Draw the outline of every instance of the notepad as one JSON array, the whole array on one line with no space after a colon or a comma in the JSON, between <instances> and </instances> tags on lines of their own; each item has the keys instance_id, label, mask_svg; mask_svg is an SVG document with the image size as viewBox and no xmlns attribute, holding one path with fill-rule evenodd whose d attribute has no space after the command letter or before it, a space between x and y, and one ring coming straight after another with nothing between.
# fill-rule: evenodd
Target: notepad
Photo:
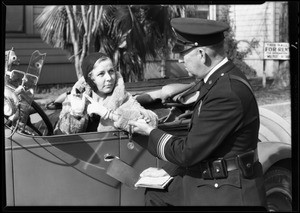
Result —
<instances>
[{"instance_id":1,"label":"notepad","mask_svg":"<svg viewBox=\"0 0 300 213\"><path fill-rule=\"evenodd\" d=\"M132 167L124 162L118 158L114 158L111 162L107 169L106 174L121 182L127 186L131 188L145 187L148 188L164 189L173 178L174 177L172 177L168 175L160 177L140 177L140 173Z\"/></svg>"},{"instance_id":2,"label":"notepad","mask_svg":"<svg viewBox=\"0 0 300 213\"><path fill-rule=\"evenodd\" d=\"M169 176L157 177L142 177L135 183L135 187L144 187L149 188L164 189L173 178L168 175Z\"/></svg>"}]
</instances>

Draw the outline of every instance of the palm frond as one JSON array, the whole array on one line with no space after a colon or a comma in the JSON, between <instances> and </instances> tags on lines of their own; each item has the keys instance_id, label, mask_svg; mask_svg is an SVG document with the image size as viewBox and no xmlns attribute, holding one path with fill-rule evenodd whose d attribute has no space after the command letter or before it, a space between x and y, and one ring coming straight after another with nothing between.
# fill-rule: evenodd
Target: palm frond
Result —
<instances>
[{"instance_id":1,"label":"palm frond","mask_svg":"<svg viewBox=\"0 0 300 213\"><path fill-rule=\"evenodd\" d=\"M54 47L61 48L65 48L67 45L72 43L71 41L69 29L68 24L68 20L65 8L64 6L46 6L42 12L36 19L34 23L35 27L37 28L41 35L41 38L48 44Z\"/></svg>"},{"instance_id":2,"label":"palm frond","mask_svg":"<svg viewBox=\"0 0 300 213\"><path fill-rule=\"evenodd\" d=\"M115 61L128 80L141 79L143 67L149 57L156 58L159 56L165 57L168 50L168 40L171 36L171 28L168 19L180 16L181 10L185 9L185 6L175 5L161 6L163 5L84 5L60 6L47 6L36 19L34 24L40 33L42 39L48 44L54 47L63 49L68 51L70 55L75 56L75 63L81 63L77 58L79 54L81 59L91 51L101 51L107 53L110 57L115 59ZM127 42L127 49L120 48L120 44L124 41L125 38ZM81 67L76 65L76 70Z\"/></svg>"}]
</instances>

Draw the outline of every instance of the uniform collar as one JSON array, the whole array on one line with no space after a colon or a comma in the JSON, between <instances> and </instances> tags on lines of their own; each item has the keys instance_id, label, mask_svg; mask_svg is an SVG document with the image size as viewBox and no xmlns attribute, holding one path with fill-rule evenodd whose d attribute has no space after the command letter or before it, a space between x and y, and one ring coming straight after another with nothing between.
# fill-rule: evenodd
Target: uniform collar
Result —
<instances>
[{"instance_id":1,"label":"uniform collar","mask_svg":"<svg viewBox=\"0 0 300 213\"><path fill-rule=\"evenodd\" d=\"M223 76L228 72L234 68L234 64L230 61L228 60L223 66L218 68L218 69L214 71L207 81L207 82L203 84L200 91L200 95L198 99L199 100L203 98L211 88L216 83L219 78Z\"/></svg>"},{"instance_id":2,"label":"uniform collar","mask_svg":"<svg viewBox=\"0 0 300 213\"><path fill-rule=\"evenodd\" d=\"M227 62L228 62L228 58L226 56L224 59L215 66L214 65L213 69L210 70L208 74L204 77L204 83L206 83L209 78L213 73Z\"/></svg>"}]
</instances>

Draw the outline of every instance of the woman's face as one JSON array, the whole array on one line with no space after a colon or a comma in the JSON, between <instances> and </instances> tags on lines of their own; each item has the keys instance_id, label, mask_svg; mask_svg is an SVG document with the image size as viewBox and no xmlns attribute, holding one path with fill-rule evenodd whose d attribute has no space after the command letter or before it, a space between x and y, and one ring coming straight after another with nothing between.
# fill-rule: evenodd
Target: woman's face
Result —
<instances>
[{"instance_id":1,"label":"woman's face","mask_svg":"<svg viewBox=\"0 0 300 213\"><path fill-rule=\"evenodd\" d=\"M109 59L104 59L106 60L98 61L100 60L96 61L96 62L93 69L90 73L90 78L93 80L97 87L98 91L101 94L99 95L104 95L108 94L112 92L114 88L116 80L116 72L114 69L112 61Z\"/></svg>"}]
</instances>

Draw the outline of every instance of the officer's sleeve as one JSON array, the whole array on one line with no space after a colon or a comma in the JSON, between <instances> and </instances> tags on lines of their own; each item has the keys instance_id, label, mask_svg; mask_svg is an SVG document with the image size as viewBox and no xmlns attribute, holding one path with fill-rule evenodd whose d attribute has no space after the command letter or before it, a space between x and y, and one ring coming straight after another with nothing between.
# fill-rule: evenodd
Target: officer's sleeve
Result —
<instances>
[{"instance_id":1,"label":"officer's sleeve","mask_svg":"<svg viewBox=\"0 0 300 213\"><path fill-rule=\"evenodd\" d=\"M194 110L194 117L191 129L186 138L180 138L167 133L161 130L157 129L152 130L150 134L147 146L150 153L165 161L168 161L177 165L185 167L193 165L207 158L224 140L228 135L237 129L242 125L242 119L243 115L241 101L234 95L230 95L225 95L215 96L205 101L205 104L198 104ZM198 110L201 106L201 111Z\"/></svg>"},{"instance_id":2,"label":"officer's sleeve","mask_svg":"<svg viewBox=\"0 0 300 213\"><path fill-rule=\"evenodd\" d=\"M156 153L156 150L151 147L147 147L148 143L144 143L149 140L149 136L142 135L135 133L134 133L132 138L134 142L138 144L142 147L146 149L151 153ZM181 173L182 171L180 167L179 166L169 162L167 162L163 164L161 168L165 170L170 176L175 176ZM157 156L156 154L153 155ZM159 131L161 131L160 129Z\"/></svg>"}]
</instances>

